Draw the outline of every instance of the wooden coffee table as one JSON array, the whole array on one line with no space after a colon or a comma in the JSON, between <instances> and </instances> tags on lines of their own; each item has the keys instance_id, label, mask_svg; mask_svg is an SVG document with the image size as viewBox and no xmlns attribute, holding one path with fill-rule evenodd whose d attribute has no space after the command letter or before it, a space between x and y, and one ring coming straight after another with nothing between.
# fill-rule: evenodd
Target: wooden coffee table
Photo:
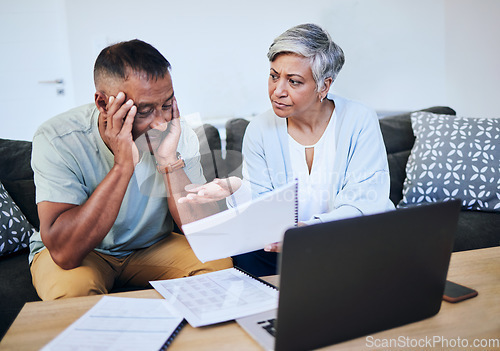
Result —
<instances>
[{"instance_id":1,"label":"wooden coffee table","mask_svg":"<svg viewBox=\"0 0 500 351\"><path fill-rule=\"evenodd\" d=\"M500 247L454 253L451 260L448 279L455 282L475 288L480 293L477 297L455 304L443 302L441 310L436 316L421 321L327 347L334 350L354 350L380 348L386 348L383 343L394 342L408 342L408 349L424 349L431 345L440 349L500 349ZM102 296L91 296L44 302L31 302L26 304L0 343L0 350L38 350L46 344L87 311L99 300ZM174 340L169 349L178 350L259 350L260 346L233 321L232 321L207 327L196 328L186 325ZM154 289L113 294L113 296L144 298L163 298ZM265 278L275 284L278 279L274 276ZM475 341L484 343L474 347ZM447 342L448 346L439 342L438 338L443 342Z\"/></svg>"}]
</instances>

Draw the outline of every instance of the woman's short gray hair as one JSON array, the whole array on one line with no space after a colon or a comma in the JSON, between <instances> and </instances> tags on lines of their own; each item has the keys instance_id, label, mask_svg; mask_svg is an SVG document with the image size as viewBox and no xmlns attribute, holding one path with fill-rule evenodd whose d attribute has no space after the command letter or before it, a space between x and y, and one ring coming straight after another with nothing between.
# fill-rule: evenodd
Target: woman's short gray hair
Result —
<instances>
[{"instance_id":1,"label":"woman's short gray hair","mask_svg":"<svg viewBox=\"0 0 500 351\"><path fill-rule=\"evenodd\" d=\"M313 24L302 24L289 29L276 38L271 45L267 55L271 63L279 54L286 53L291 53L300 55L310 59L312 73L317 86L317 91L322 90L325 79L331 77L334 82L345 61L343 50L336 44L332 40L328 32L317 25Z\"/></svg>"}]
</instances>

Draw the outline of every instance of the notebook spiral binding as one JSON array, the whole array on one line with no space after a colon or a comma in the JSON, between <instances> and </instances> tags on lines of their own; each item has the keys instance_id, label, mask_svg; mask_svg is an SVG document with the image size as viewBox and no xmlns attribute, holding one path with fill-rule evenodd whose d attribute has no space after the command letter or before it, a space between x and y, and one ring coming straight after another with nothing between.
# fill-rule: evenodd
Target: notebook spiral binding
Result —
<instances>
[{"instance_id":1,"label":"notebook spiral binding","mask_svg":"<svg viewBox=\"0 0 500 351\"><path fill-rule=\"evenodd\" d=\"M298 218L299 214L298 212L299 208L298 199L298 180L296 177L295 182L295 224L297 227L298 223Z\"/></svg>"},{"instance_id":2,"label":"notebook spiral binding","mask_svg":"<svg viewBox=\"0 0 500 351\"><path fill-rule=\"evenodd\" d=\"M280 290L276 286L254 275L239 267L234 266L236 267L233 268L241 272L246 275L247 275L256 280L264 284L265 285L270 287L276 290Z\"/></svg>"},{"instance_id":3,"label":"notebook spiral binding","mask_svg":"<svg viewBox=\"0 0 500 351\"><path fill-rule=\"evenodd\" d=\"M163 351L167 349L170 345L174 339L178 334L180 331L187 323L186 319L184 319L178 326L175 330L170 336L160 349L159 351Z\"/></svg>"}]
</instances>

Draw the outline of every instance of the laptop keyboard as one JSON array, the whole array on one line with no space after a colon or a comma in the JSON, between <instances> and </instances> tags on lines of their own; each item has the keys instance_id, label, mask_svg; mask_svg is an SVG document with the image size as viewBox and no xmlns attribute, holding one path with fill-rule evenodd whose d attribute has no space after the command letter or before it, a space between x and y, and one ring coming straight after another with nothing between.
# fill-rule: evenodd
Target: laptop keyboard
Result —
<instances>
[{"instance_id":1,"label":"laptop keyboard","mask_svg":"<svg viewBox=\"0 0 500 351\"><path fill-rule=\"evenodd\" d=\"M276 318L272 318L272 319L261 321L260 320L257 324L259 325L270 334L274 337L275 337L276 331L275 326L276 322Z\"/></svg>"}]
</instances>

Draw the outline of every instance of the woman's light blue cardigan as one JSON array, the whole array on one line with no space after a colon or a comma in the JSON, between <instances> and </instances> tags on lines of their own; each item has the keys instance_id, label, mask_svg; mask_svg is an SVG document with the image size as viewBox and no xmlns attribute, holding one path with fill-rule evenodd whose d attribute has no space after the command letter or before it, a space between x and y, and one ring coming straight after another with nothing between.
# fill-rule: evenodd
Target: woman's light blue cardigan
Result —
<instances>
[{"instance_id":1,"label":"woman's light blue cardigan","mask_svg":"<svg viewBox=\"0 0 500 351\"><path fill-rule=\"evenodd\" d=\"M389 198L390 180L386 152L376 112L362 104L334 95L328 95L329 99L334 101L336 114L335 128L336 148L333 170L327 175L333 179L333 189L330 189L329 204L329 213L319 213L305 223L310 224L382 212L395 208ZM245 180L249 182L253 198L293 181L294 182L290 159L286 119L277 116L270 110L250 121L243 140L243 175Z\"/></svg>"}]
</instances>

